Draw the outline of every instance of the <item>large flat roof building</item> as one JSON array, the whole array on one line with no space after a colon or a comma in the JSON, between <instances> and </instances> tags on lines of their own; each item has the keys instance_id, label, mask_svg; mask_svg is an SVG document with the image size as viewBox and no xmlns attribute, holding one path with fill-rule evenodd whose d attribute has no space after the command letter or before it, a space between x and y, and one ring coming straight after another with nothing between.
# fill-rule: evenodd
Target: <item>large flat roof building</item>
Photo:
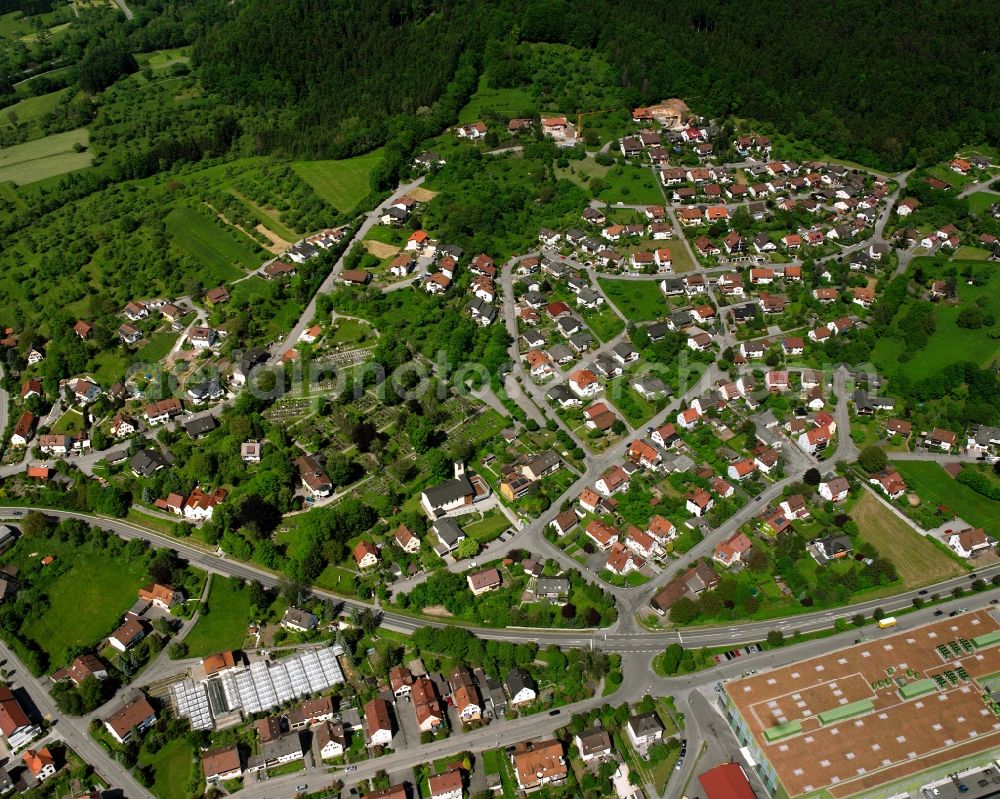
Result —
<instances>
[{"instance_id":1,"label":"large flat roof building","mask_svg":"<svg viewBox=\"0 0 1000 799\"><path fill-rule=\"evenodd\" d=\"M725 684L719 696L723 713L741 743L744 758L773 796L791 799L799 797L888 797L915 791L927 783L963 769L986 764L1000 755L1000 713L989 695L1000 686L1000 621L990 612L982 610L942 619L920 627L891 634L875 632L872 640Z\"/></svg>"}]
</instances>

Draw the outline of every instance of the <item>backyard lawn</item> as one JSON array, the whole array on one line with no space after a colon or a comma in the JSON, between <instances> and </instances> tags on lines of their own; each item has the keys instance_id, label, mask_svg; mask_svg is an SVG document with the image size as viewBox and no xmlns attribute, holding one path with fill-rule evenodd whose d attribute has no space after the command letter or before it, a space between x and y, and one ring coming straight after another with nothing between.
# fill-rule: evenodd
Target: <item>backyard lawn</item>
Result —
<instances>
[{"instance_id":1,"label":"backyard lawn","mask_svg":"<svg viewBox=\"0 0 1000 799\"><path fill-rule=\"evenodd\" d=\"M892 463L906 481L908 487L917 493L923 501L946 507L971 525L982 528L989 534L995 536L1000 535L1000 503L991 500L952 478L935 461L899 461Z\"/></svg>"},{"instance_id":2,"label":"backyard lawn","mask_svg":"<svg viewBox=\"0 0 1000 799\"><path fill-rule=\"evenodd\" d=\"M103 636L111 632L123 614L136 600L138 588L145 582L143 569L123 558L114 558L106 552L74 547L66 542L39 541L39 557L50 553L73 564L70 569L56 578L48 587L50 605L43 617L24 633L36 641L49 656L53 665L61 665L67 647L94 645Z\"/></svg>"},{"instance_id":3,"label":"backyard lawn","mask_svg":"<svg viewBox=\"0 0 1000 799\"><path fill-rule=\"evenodd\" d=\"M858 526L861 539L870 543L894 563L905 588L909 589L937 582L963 573L962 567L947 554L936 547L883 505L870 492L864 491L850 514Z\"/></svg>"},{"instance_id":4,"label":"backyard lawn","mask_svg":"<svg viewBox=\"0 0 1000 799\"><path fill-rule=\"evenodd\" d=\"M242 645L252 613L248 589L233 591L227 580L215 576L208 600L209 613L201 616L185 640L188 647L190 657L202 657L228 649L237 649Z\"/></svg>"},{"instance_id":5,"label":"backyard lawn","mask_svg":"<svg viewBox=\"0 0 1000 799\"><path fill-rule=\"evenodd\" d=\"M160 799L185 799L190 794L185 787L191 775L192 767L196 754L186 737L169 741L154 754L145 749L142 750L138 761L140 766L151 768L153 776L152 793Z\"/></svg>"},{"instance_id":6,"label":"backyard lawn","mask_svg":"<svg viewBox=\"0 0 1000 799\"><path fill-rule=\"evenodd\" d=\"M608 300L614 304L628 320L636 322L649 321L664 317L669 312L657 279L641 280L616 280L602 277L598 281Z\"/></svg>"},{"instance_id":7,"label":"backyard lawn","mask_svg":"<svg viewBox=\"0 0 1000 799\"><path fill-rule=\"evenodd\" d=\"M494 509L486 512L480 520L463 525L463 530L470 536L482 542L487 542L494 539L510 526L510 522L502 512Z\"/></svg>"},{"instance_id":8,"label":"backyard lawn","mask_svg":"<svg viewBox=\"0 0 1000 799\"><path fill-rule=\"evenodd\" d=\"M340 211L346 213L354 210L358 205L370 192L369 178L376 165L380 162L383 150L379 149L354 158L338 160L300 161L292 164L293 169L323 199Z\"/></svg>"},{"instance_id":9,"label":"backyard lawn","mask_svg":"<svg viewBox=\"0 0 1000 799\"><path fill-rule=\"evenodd\" d=\"M1000 202L1000 198L995 194L988 192L979 191L971 194L967 198L969 209L972 213L982 213L998 202Z\"/></svg>"},{"instance_id":10,"label":"backyard lawn","mask_svg":"<svg viewBox=\"0 0 1000 799\"><path fill-rule=\"evenodd\" d=\"M138 351L137 355L139 360L148 363L160 362L170 351L177 339L178 334L168 329L154 333Z\"/></svg>"}]
</instances>

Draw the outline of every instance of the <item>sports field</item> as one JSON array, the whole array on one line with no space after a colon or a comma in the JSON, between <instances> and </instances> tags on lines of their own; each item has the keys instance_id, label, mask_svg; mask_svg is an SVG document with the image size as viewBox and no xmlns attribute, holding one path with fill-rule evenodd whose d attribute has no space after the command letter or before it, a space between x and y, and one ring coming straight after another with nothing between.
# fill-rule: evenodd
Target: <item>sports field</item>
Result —
<instances>
[{"instance_id":1,"label":"sports field","mask_svg":"<svg viewBox=\"0 0 1000 799\"><path fill-rule=\"evenodd\" d=\"M917 587L937 582L963 573L961 566L882 504L870 492L865 491L849 513L859 528L860 538L876 547L881 554L893 562L906 589Z\"/></svg>"},{"instance_id":2,"label":"sports field","mask_svg":"<svg viewBox=\"0 0 1000 799\"><path fill-rule=\"evenodd\" d=\"M0 182L10 181L19 186L88 167L92 164L92 155L88 147L89 141L88 131L84 128L47 136L41 139L0 149ZM86 148L81 152L76 152L73 146L78 144Z\"/></svg>"},{"instance_id":3,"label":"sports field","mask_svg":"<svg viewBox=\"0 0 1000 799\"><path fill-rule=\"evenodd\" d=\"M174 244L181 250L204 265L211 272L214 281L228 282L243 276L243 270L256 268L264 261L263 254L254 253L249 245L237 240L224 229L217 226L204 215L189 207L177 207L166 216L167 231Z\"/></svg>"},{"instance_id":4,"label":"sports field","mask_svg":"<svg viewBox=\"0 0 1000 799\"><path fill-rule=\"evenodd\" d=\"M300 161L292 164L293 169L323 199L342 212L351 212L370 192L369 176L382 157L383 150L379 149L354 158L338 160Z\"/></svg>"}]
</instances>

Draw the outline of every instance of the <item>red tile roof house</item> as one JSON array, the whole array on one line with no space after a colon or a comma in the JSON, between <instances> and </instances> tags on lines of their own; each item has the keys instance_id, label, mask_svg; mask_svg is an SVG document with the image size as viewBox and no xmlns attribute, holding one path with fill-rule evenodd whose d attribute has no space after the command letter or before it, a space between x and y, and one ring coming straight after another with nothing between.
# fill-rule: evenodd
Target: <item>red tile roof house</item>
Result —
<instances>
[{"instance_id":1,"label":"red tile roof house","mask_svg":"<svg viewBox=\"0 0 1000 799\"><path fill-rule=\"evenodd\" d=\"M119 651L124 652L136 645L146 634L146 628L137 618L130 617L125 620L121 626L112 633L108 640L109 644Z\"/></svg>"},{"instance_id":2,"label":"red tile roof house","mask_svg":"<svg viewBox=\"0 0 1000 799\"><path fill-rule=\"evenodd\" d=\"M906 486L905 482L898 472L892 469L886 469L872 475L869 479L869 483L879 487L889 498L894 500L902 497L906 490Z\"/></svg>"},{"instance_id":3,"label":"red tile roof house","mask_svg":"<svg viewBox=\"0 0 1000 799\"><path fill-rule=\"evenodd\" d=\"M138 598L149 601L161 609L165 610L169 610L184 601L184 596L182 592L170 587L154 583L144 586L138 590Z\"/></svg>"},{"instance_id":4,"label":"red tile roof house","mask_svg":"<svg viewBox=\"0 0 1000 799\"><path fill-rule=\"evenodd\" d=\"M614 465L606 470L595 483L595 488L602 494L609 497L616 493L627 491L630 484L629 476L622 467L618 465Z\"/></svg>"},{"instance_id":5,"label":"red tile roof house","mask_svg":"<svg viewBox=\"0 0 1000 799\"><path fill-rule=\"evenodd\" d=\"M646 468L654 469L662 459L660 454L655 448L644 441L637 439L631 443L629 450L629 456L632 461Z\"/></svg>"},{"instance_id":6,"label":"red tile roof house","mask_svg":"<svg viewBox=\"0 0 1000 799\"><path fill-rule=\"evenodd\" d=\"M926 446L939 449L945 452L950 451L955 445L957 440L957 436L954 432L938 428L933 428L929 433L925 434L925 442Z\"/></svg>"},{"instance_id":7,"label":"red tile roof house","mask_svg":"<svg viewBox=\"0 0 1000 799\"><path fill-rule=\"evenodd\" d=\"M367 541L359 541L355 547L353 553L359 570L363 570L374 567L378 564L378 551L372 543Z\"/></svg>"},{"instance_id":8,"label":"red tile roof house","mask_svg":"<svg viewBox=\"0 0 1000 799\"><path fill-rule=\"evenodd\" d=\"M394 537L397 545L407 553L414 554L420 550L420 541L406 525L401 525L395 530Z\"/></svg>"},{"instance_id":9,"label":"red tile roof house","mask_svg":"<svg viewBox=\"0 0 1000 799\"><path fill-rule=\"evenodd\" d=\"M635 555L630 549L626 548L622 543L616 542L612 546L605 563L605 568L609 571L620 576L625 576L631 572L640 570L646 563Z\"/></svg>"},{"instance_id":10,"label":"red tile roof house","mask_svg":"<svg viewBox=\"0 0 1000 799\"><path fill-rule=\"evenodd\" d=\"M595 374L589 370L585 369L580 369L571 374L568 381L569 387L579 398L592 397L599 393L601 387Z\"/></svg>"},{"instance_id":11,"label":"red tile roof house","mask_svg":"<svg viewBox=\"0 0 1000 799\"><path fill-rule=\"evenodd\" d=\"M140 734L155 723L157 719L155 711L146 698L141 695L128 701L115 710L110 716L104 719L104 725L113 738L120 744L124 744L131 740L134 731L138 731Z\"/></svg>"},{"instance_id":12,"label":"red tile roof house","mask_svg":"<svg viewBox=\"0 0 1000 799\"><path fill-rule=\"evenodd\" d=\"M599 550L604 551L610 549L612 545L618 541L619 535L619 531L614 527L596 518L590 522L585 529L586 536L595 542Z\"/></svg>"},{"instance_id":13,"label":"red tile roof house","mask_svg":"<svg viewBox=\"0 0 1000 799\"><path fill-rule=\"evenodd\" d=\"M686 496L686 509L695 516L699 517L711 510L714 505L714 500L708 492L701 488L696 488Z\"/></svg>"},{"instance_id":14,"label":"red tile roof house","mask_svg":"<svg viewBox=\"0 0 1000 799\"><path fill-rule=\"evenodd\" d=\"M10 750L15 752L27 745L34 738L40 733L39 728L31 724L23 709L17 699L8 687L0 685L0 729Z\"/></svg>"},{"instance_id":15,"label":"red tile roof house","mask_svg":"<svg viewBox=\"0 0 1000 799\"><path fill-rule=\"evenodd\" d=\"M29 749L22 754L22 759L28 770L36 780L40 783L57 773L54 759L48 748L43 748L39 750Z\"/></svg>"},{"instance_id":16,"label":"red tile roof house","mask_svg":"<svg viewBox=\"0 0 1000 799\"><path fill-rule=\"evenodd\" d=\"M239 778L242 774L241 762L237 746L230 746L205 752L201 759L206 782L211 784Z\"/></svg>"},{"instance_id":17,"label":"red tile roof house","mask_svg":"<svg viewBox=\"0 0 1000 799\"><path fill-rule=\"evenodd\" d=\"M590 513L596 513L601 506L602 502L602 498L597 492L590 488L585 488L580 494L578 498L578 502L583 510Z\"/></svg>"},{"instance_id":18,"label":"red tile roof house","mask_svg":"<svg viewBox=\"0 0 1000 799\"><path fill-rule=\"evenodd\" d=\"M441 774L433 775L428 778L429 799L463 799L463 782L461 769L453 768Z\"/></svg>"},{"instance_id":19,"label":"red tile roof house","mask_svg":"<svg viewBox=\"0 0 1000 799\"><path fill-rule=\"evenodd\" d=\"M740 562L743 556L750 551L752 545L748 537L743 532L739 532L724 541L720 542L716 547L713 554L713 560L727 567L735 563Z\"/></svg>"},{"instance_id":20,"label":"red tile roof house","mask_svg":"<svg viewBox=\"0 0 1000 799\"><path fill-rule=\"evenodd\" d=\"M753 459L747 458L728 466L727 473L728 477L733 480L741 481L752 475L756 470L756 465Z\"/></svg>"}]
</instances>

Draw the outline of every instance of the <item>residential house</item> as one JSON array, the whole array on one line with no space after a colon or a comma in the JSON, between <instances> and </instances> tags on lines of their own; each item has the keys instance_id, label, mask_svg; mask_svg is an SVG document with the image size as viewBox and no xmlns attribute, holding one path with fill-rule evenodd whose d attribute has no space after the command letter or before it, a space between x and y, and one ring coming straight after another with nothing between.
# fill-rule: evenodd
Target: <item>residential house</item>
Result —
<instances>
[{"instance_id":1,"label":"residential house","mask_svg":"<svg viewBox=\"0 0 1000 799\"><path fill-rule=\"evenodd\" d=\"M504 683L504 687L509 698L511 705L515 707L531 703L537 698L537 686L527 671L522 668L514 668L508 673Z\"/></svg>"},{"instance_id":2,"label":"residential house","mask_svg":"<svg viewBox=\"0 0 1000 799\"><path fill-rule=\"evenodd\" d=\"M594 519L586 525L585 532L586 536L592 540L600 551L606 551L612 547L618 540L619 532L616 528L599 519Z\"/></svg>"},{"instance_id":3,"label":"residential house","mask_svg":"<svg viewBox=\"0 0 1000 799\"><path fill-rule=\"evenodd\" d=\"M467 582L470 590L474 596L478 596L484 593L499 589L502 585L502 580L499 571L495 568L492 568L467 575Z\"/></svg>"},{"instance_id":4,"label":"residential house","mask_svg":"<svg viewBox=\"0 0 1000 799\"><path fill-rule=\"evenodd\" d=\"M463 784L462 773L459 768L451 768L443 773L429 776L428 781L429 799L463 799Z\"/></svg>"},{"instance_id":5,"label":"residential house","mask_svg":"<svg viewBox=\"0 0 1000 799\"><path fill-rule=\"evenodd\" d=\"M752 547L750 540L742 531L737 533L716 545L713 555L713 559L726 567L732 566L733 564L741 562L742 558L749 552Z\"/></svg>"},{"instance_id":6,"label":"residential house","mask_svg":"<svg viewBox=\"0 0 1000 799\"><path fill-rule=\"evenodd\" d=\"M365 732L368 746L391 746L394 729L392 712L388 703L384 699L376 698L366 703L363 708Z\"/></svg>"},{"instance_id":7,"label":"residential house","mask_svg":"<svg viewBox=\"0 0 1000 799\"><path fill-rule=\"evenodd\" d=\"M182 592L172 587L163 585L156 583L151 583L138 589L138 598L148 602L162 610L169 611L174 607L184 602L184 596Z\"/></svg>"},{"instance_id":8,"label":"residential house","mask_svg":"<svg viewBox=\"0 0 1000 799\"><path fill-rule=\"evenodd\" d=\"M687 597L695 600L703 591L713 589L719 582L719 576L711 567L699 561L696 565L666 584L652 599L651 606L660 615L669 612L670 607L681 597Z\"/></svg>"},{"instance_id":9,"label":"residential house","mask_svg":"<svg viewBox=\"0 0 1000 799\"><path fill-rule=\"evenodd\" d=\"M333 483L315 457L304 453L293 462L299 474L300 481L313 497L326 497L333 493Z\"/></svg>"},{"instance_id":10,"label":"residential house","mask_svg":"<svg viewBox=\"0 0 1000 799\"><path fill-rule=\"evenodd\" d=\"M142 733L156 722L157 718L155 711L144 695L138 695L126 701L104 719L104 726L116 742L123 745L132 740L133 735Z\"/></svg>"},{"instance_id":11,"label":"residential house","mask_svg":"<svg viewBox=\"0 0 1000 799\"><path fill-rule=\"evenodd\" d=\"M409 554L415 554L420 551L420 539L412 532L408 526L401 524L396 529L394 533L394 538L398 546L405 552Z\"/></svg>"},{"instance_id":12,"label":"residential house","mask_svg":"<svg viewBox=\"0 0 1000 799\"><path fill-rule=\"evenodd\" d=\"M970 558L975 556L979 553L991 549L995 542L987 536L982 528L969 528L961 531L944 534L944 541L956 554L963 558Z\"/></svg>"},{"instance_id":13,"label":"residential house","mask_svg":"<svg viewBox=\"0 0 1000 799\"><path fill-rule=\"evenodd\" d=\"M697 488L686 495L686 509L696 517L701 517L710 511L714 505L714 499L708 492L701 488Z\"/></svg>"},{"instance_id":14,"label":"residential house","mask_svg":"<svg viewBox=\"0 0 1000 799\"><path fill-rule=\"evenodd\" d=\"M353 551L358 569L362 571L376 566L379 562L378 551L374 545L368 541L363 540L358 542Z\"/></svg>"},{"instance_id":15,"label":"residential house","mask_svg":"<svg viewBox=\"0 0 1000 799\"><path fill-rule=\"evenodd\" d=\"M238 748L234 745L226 747L218 748L207 751L202 755L202 766L206 782L212 784L240 778L242 774L242 766Z\"/></svg>"},{"instance_id":16,"label":"residential house","mask_svg":"<svg viewBox=\"0 0 1000 799\"><path fill-rule=\"evenodd\" d=\"M891 468L886 468L870 476L869 483L878 487L892 500L896 500L903 496L906 490L906 483L897 471Z\"/></svg>"},{"instance_id":17,"label":"residential house","mask_svg":"<svg viewBox=\"0 0 1000 799\"><path fill-rule=\"evenodd\" d=\"M0 687L0 729L10 751L15 753L27 745L41 733L38 726L32 724L20 703L8 686L4 685Z\"/></svg>"},{"instance_id":18,"label":"residential house","mask_svg":"<svg viewBox=\"0 0 1000 799\"><path fill-rule=\"evenodd\" d=\"M48 747L37 750L29 749L22 753L22 759L28 771L37 782L41 783L56 773L55 761Z\"/></svg>"},{"instance_id":19,"label":"residential house","mask_svg":"<svg viewBox=\"0 0 1000 799\"><path fill-rule=\"evenodd\" d=\"M125 619L121 625L109 636L108 641L109 645L121 652L127 651L140 642L145 636L147 632L146 626L136 617L129 615Z\"/></svg>"},{"instance_id":20,"label":"residential house","mask_svg":"<svg viewBox=\"0 0 1000 799\"><path fill-rule=\"evenodd\" d=\"M820 483L818 487L818 492L825 500L833 502L840 502L847 498L849 490L849 483L847 479L842 477L834 477Z\"/></svg>"},{"instance_id":21,"label":"residential house","mask_svg":"<svg viewBox=\"0 0 1000 799\"><path fill-rule=\"evenodd\" d=\"M595 483L595 488L602 494L609 497L616 493L627 491L629 487L630 483L628 475L620 465L615 465L608 468Z\"/></svg>"},{"instance_id":22,"label":"residential house","mask_svg":"<svg viewBox=\"0 0 1000 799\"><path fill-rule=\"evenodd\" d=\"M610 735L605 729L598 727L593 727L582 732L575 736L573 741L584 764L596 760L602 760L612 755L612 744Z\"/></svg>"},{"instance_id":23,"label":"residential house","mask_svg":"<svg viewBox=\"0 0 1000 799\"><path fill-rule=\"evenodd\" d=\"M662 723L656 713L648 713L630 716L626 724L626 732L632 745L641 751L645 751L649 747L662 739L664 730Z\"/></svg>"},{"instance_id":24,"label":"residential house","mask_svg":"<svg viewBox=\"0 0 1000 799\"><path fill-rule=\"evenodd\" d=\"M328 721L323 722L312 731L322 760L328 760L342 756L347 748L347 733L344 723Z\"/></svg>"},{"instance_id":25,"label":"residential house","mask_svg":"<svg viewBox=\"0 0 1000 799\"><path fill-rule=\"evenodd\" d=\"M280 624L281 627L297 632L303 633L311 631L317 627L319 620L314 614L294 607L290 607L286 609Z\"/></svg>"},{"instance_id":26,"label":"residential house","mask_svg":"<svg viewBox=\"0 0 1000 799\"><path fill-rule=\"evenodd\" d=\"M548 740L539 742L522 742L516 745L511 758L515 775L519 789L528 792L549 785L562 785L568 776L568 764L564 754L562 743L557 740Z\"/></svg>"},{"instance_id":27,"label":"residential house","mask_svg":"<svg viewBox=\"0 0 1000 799\"><path fill-rule=\"evenodd\" d=\"M436 732L445 721L446 717L445 711L439 699L435 685L431 680L422 677L418 677L414 679L410 694L418 727L423 732Z\"/></svg>"}]
</instances>

